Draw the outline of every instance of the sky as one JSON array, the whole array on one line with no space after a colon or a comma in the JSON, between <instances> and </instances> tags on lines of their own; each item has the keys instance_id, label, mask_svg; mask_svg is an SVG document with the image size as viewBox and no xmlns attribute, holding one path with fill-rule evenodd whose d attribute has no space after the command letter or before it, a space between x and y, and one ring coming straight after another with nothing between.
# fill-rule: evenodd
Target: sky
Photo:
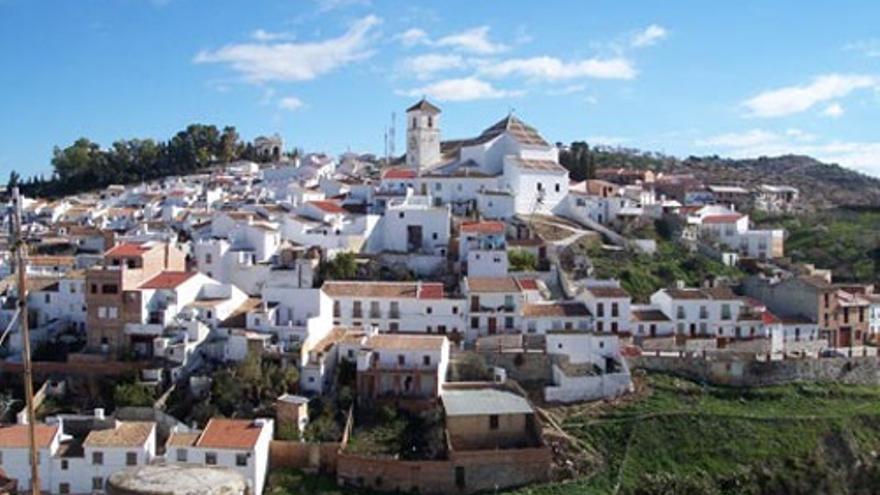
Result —
<instances>
[{"instance_id":1,"label":"sky","mask_svg":"<svg viewBox=\"0 0 880 495\"><path fill-rule=\"evenodd\" d=\"M578 140L683 156L718 154L735 158L800 152L880 177L880 1L620 1L511 1L260 0L0 0L0 182L14 169L25 175L51 172L52 149L85 136L105 146L120 138L166 139L190 123L234 125L245 139L278 132L287 146L334 153L348 151L381 153L392 112L397 112L397 151L405 148L403 117L404 109L425 95L443 110L440 127L444 139L472 137L512 111L552 142Z\"/></svg>"}]
</instances>

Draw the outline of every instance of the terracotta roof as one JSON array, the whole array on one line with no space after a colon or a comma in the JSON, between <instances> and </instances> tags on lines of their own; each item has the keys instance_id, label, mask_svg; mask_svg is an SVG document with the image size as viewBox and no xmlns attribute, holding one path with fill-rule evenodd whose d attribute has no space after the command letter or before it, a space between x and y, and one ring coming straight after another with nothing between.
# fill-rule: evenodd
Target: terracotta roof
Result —
<instances>
[{"instance_id":1,"label":"terracotta roof","mask_svg":"<svg viewBox=\"0 0 880 495\"><path fill-rule=\"evenodd\" d=\"M523 290L539 290L538 283L536 279L517 279L520 285Z\"/></svg>"},{"instance_id":2,"label":"terracotta roof","mask_svg":"<svg viewBox=\"0 0 880 495\"><path fill-rule=\"evenodd\" d=\"M249 450L254 448L261 432L263 427L252 420L241 420L233 419L211 418L196 443L195 447L206 448Z\"/></svg>"},{"instance_id":3,"label":"terracotta roof","mask_svg":"<svg viewBox=\"0 0 880 495\"><path fill-rule=\"evenodd\" d=\"M590 313L585 305L581 302L571 301L573 302L552 302L546 303L526 304L523 308L523 316L530 317L589 317Z\"/></svg>"},{"instance_id":4,"label":"terracotta roof","mask_svg":"<svg viewBox=\"0 0 880 495\"><path fill-rule=\"evenodd\" d=\"M113 257L120 256L126 257L139 256L151 249L141 244L129 243L122 243L112 248L105 253L105 256L109 256Z\"/></svg>"},{"instance_id":5,"label":"terracotta roof","mask_svg":"<svg viewBox=\"0 0 880 495\"><path fill-rule=\"evenodd\" d=\"M332 201L326 200L314 200L309 202L306 204L310 204L327 213L337 214L340 213L346 213L346 210L336 203Z\"/></svg>"},{"instance_id":6,"label":"terracotta roof","mask_svg":"<svg viewBox=\"0 0 880 495\"><path fill-rule=\"evenodd\" d=\"M385 170L381 178L386 179L411 179L416 177L416 172L414 169L406 168L393 168Z\"/></svg>"},{"instance_id":7,"label":"terracotta roof","mask_svg":"<svg viewBox=\"0 0 880 495\"><path fill-rule=\"evenodd\" d=\"M511 114L484 130L477 138L463 142L461 146L479 145L490 141L502 134L506 132L523 145L538 146L545 147L549 145L534 128L526 124Z\"/></svg>"},{"instance_id":8,"label":"terracotta roof","mask_svg":"<svg viewBox=\"0 0 880 495\"><path fill-rule=\"evenodd\" d=\"M174 289L194 276L197 272L164 271L143 283L140 287L142 289Z\"/></svg>"},{"instance_id":9,"label":"terracotta roof","mask_svg":"<svg viewBox=\"0 0 880 495\"><path fill-rule=\"evenodd\" d=\"M467 284L469 292L522 292L522 287L515 278L507 276L508 277L467 277Z\"/></svg>"},{"instance_id":10,"label":"terracotta roof","mask_svg":"<svg viewBox=\"0 0 880 495\"><path fill-rule=\"evenodd\" d=\"M674 289L666 289L665 292L674 299L693 300L726 300L741 299L728 287L716 287L706 289L696 288Z\"/></svg>"},{"instance_id":11,"label":"terracotta roof","mask_svg":"<svg viewBox=\"0 0 880 495\"><path fill-rule=\"evenodd\" d=\"M706 216L702 218L702 224L717 224L734 223L740 220L744 216L740 214L731 214L729 215L712 215Z\"/></svg>"},{"instance_id":12,"label":"terracotta roof","mask_svg":"<svg viewBox=\"0 0 880 495\"><path fill-rule=\"evenodd\" d=\"M442 299L444 296L442 283L430 282L385 282L345 281L329 281L324 283L322 290L331 297L354 297L377 298L407 298L430 299Z\"/></svg>"},{"instance_id":13,"label":"terracotta roof","mask_svg":"<svg viewBox=\"0 0 880 495\"><path fill-rule=\"evenodd\" d=\"M630 296L628 292L622 288L618 287L591 287L587 289L594 297L599 298L629 298Z\"/></svg>"},{"instance_id":14,"label":"terracotta roof","mask_svg":"<svg viewBox=\"0 0 880 495\"><path fill-rule=\"evenodd\" d=\"M532 159L516 158L515 161L523 168L529 170L538 171L568 172L563 166L556 162L551 160L544 160Z\"/></svg>"},{"instance_id":15,"label":"terracotta roof","mask_svg":"<svg viewBox=\"0 0 880 495\"><path fill-rule=\"evenodd\" d=\"M16 424L14 425L0 426L0 447L5 448L29 448L29 434L27 425ZM58 425L35 424L35 437L36 443L39 448L45 448L49 446L54 438L58 430Z\"/></svg>"},{"instance_id":16,"label":"terracotta roof","mask_svg":"<svg viewBox=\"0 0 880 495\"><path fill-rule=\"evenodd\" d=\"M637 310L632 310L632 320L635 321L651 322L658 321L670 321L668 317L661 311L657 309L641 309Z\"/></svg>"},{"instance_id":17,"label":"terracotta roof","mask_svg":"<svg viewBox=\"0 0 880 495\"><path fill-rule=\"evenodd\" d=\"M83 443L84 447L131 447L143 445L149 438L155 428L155 423L143 421L126 421L117 423L115 428L111 428L102 430L94 430L89 433Z\"/></svg>"},{"instance_id":18,"label":"terracotta roof","mask_svg":"<svg viewBox=\"0 0 880 495\"><path fill-rule=\"evenodd\" d=\"M27 260L28 265L33 266L43 266L66 265L75 266L75 257L71 256L60 256L38 255L36 256L29 256Z\"/></svg>"},{"instance_id":19,"label":"terracotta roof","mask_svg":"<svg viewBox=\"0 0 880 495\"><path fill-rule=\"evenodd\" d=\"M498 221L483 221L479 222L467 222L462 224L460 228L461 232L491 234L503 234L505 230L505 223Z\"/></svg>"},{"instance_id":20,"label":"terracotta roof","mask_svg":"<svg viewBox=\"0 0 880 495\"><path fill-rule=\"evenodd\" d=\"M423 98L418 102L405 110L407 112L419 110L418 111L428 112L434 114L442 113L438 106L436 106L429 102L428 102L426 98Z\"/></svg>"},{"instance_id":21,"label":"terracotta roof","mask_svg":"<svg viewBox=\"0 0 880 495\"><path fill-rule=\"evenodd\" d=\"M446 340L445 336L412 335L390 334L379 334L368 338L365 347L376 350L426 350L439 351Z\"/></svg>"},{"instance_id":22,"label":"terracotta roof","mask_svg":"<svg viewBox=\"0 0 880 495\"><path fill-rule=\"evenodd\" d=\"M170 436L166 443L166 447L183 447L194 446L200 435L198 432L173 432Z\"/></svg>"}]
</instances>

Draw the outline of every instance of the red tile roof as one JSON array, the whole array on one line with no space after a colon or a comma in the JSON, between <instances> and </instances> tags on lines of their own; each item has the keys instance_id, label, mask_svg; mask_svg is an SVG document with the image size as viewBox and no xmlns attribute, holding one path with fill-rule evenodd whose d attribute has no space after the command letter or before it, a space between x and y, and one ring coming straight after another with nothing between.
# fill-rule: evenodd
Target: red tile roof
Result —
<instances>
[{"instance_id":1,"label":"red tile roof","mask_svg":"<svg viewBox=\"0 0 880 495\"><path fill-rule=\"evenodd\" d=\"M150 249L144 245L132 243L122 243L112 248L105 253L105 256L122 257L126 257L139 256L148 251Z\"/></svg>"},{"instance_id":2,"label":"red tile roof","mask_svg":"<svg viewBox=\"0 0 880 495\"><path fill-rule=\"evenodd\" d=\"M739 214L732 214L728 215L712 215L703 217L702 222L704 224L717 224L734 223L740 220L744 216Z\"/></svg>"},{"instance_id":3,"label":"red tile roof","mask_svg":"<svg viewBox=\"0 0 880 495\"><path fill-rule=\"evenodd\" d=\"M172 289L177 287L191 278L197 273L195 272L164 271L143 283L139 288L146 289Z\"/></svg>"},{"instance_id":4,"label":"red tile roof","mask_svg":"<svg viewBox=\"0 0 880 495\"><path fill-rule=\"evenodd\" d=\"M332 201L326 200L315 200L307 203L313 205L326 213L338 214L339 213L346 213L346 210L336 203Z\"/></svg>"},{"instance_id":5,"label":"red tile roof","mask_svg":"<svg viewBox=\"0 0 880 495\"><path fill-rule=\"evenodd\" d=\"M331 297L356 297L379 298L406 298L429 299L442 299L444 295L442 283L434 282L392 282L344 281L328 281L322 286L322 290Z\"/></svg>"},{"instance_id":6,"label":"red tile roof","mask_svg":"<svg viewBox=\"0 0 880 495\"><path fill-rule=\"evenodd\" d=\"M0 427L0 448L29 448L29 440L28 425L16 424ZM58 425L35 424L35 437L37 448L45 448L50 445L58 430Z\"/></svg>"},{"instance_id":7,"label":"red tile roof","mask_svg":"<svg viewBox=\"0 0 880 495\"><path fill-rule=\"evenodd\" d=\"M473 222L463 223L460 228L462 232L488 234L503 234L505 230L505 223L498 221L484 221L480 222Z\"/></svg>"},{"instance_id":8,"label":"red tile roof","mask_svg":"<svg viewBox=\"0 0 880 495\"><path fill-rule=\"evenodd\" d=\"M536 279L518 279L519 283L523 290L540 290Z\"/></svg>"},{"instance_id":9,"label":"red tile roof","mask_svg":"<svg viewBox=\"0 0 880 495\"><path fill-rule=\"evenodd\" d=\"M402 168L395 168L386 170L383 174L383 179L411 179L416 177L416 173L414 169Z\"/></svg>"},{"instance_id":10,"label":"red tile roof","mask_svg":"<svg viewBox=\"0 0 880 495\"><path fill-rule=\"evenodd\" d=\"M440 299L444 298L444 289L442 283L422 283L418 292L417 297L419 299Z\"/></svg>"},{"instance_id":11,"label":"red tile roof","mask_svg":"<svg viewBox=\"0 0 880 495\"><path fill-rule=\"evenodd\" d=\"M254 420L243 420L216 418L212 417L196 443L196 447L207 448L249 450L254 448L262 430L262 426L256 424Z\"/></svg>"}]
</instances>

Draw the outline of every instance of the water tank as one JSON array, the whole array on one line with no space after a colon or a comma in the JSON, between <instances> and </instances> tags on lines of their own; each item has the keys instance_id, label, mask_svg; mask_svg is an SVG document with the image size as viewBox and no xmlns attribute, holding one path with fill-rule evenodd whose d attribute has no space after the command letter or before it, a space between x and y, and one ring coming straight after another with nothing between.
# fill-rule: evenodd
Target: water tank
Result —
<instances>
[{"instance_id":1,"label":"water tank","mask_svg":"<svg viewBox=\"0 0 880 495\"><path fill-rule=\"evenodd\" d=\"M112 474L108 479L106 489L107 495L249 495L250 491L245 478L239 473L229 468L188 464L170 464L168 465L149 465L125 469Z\"/></svg>"}]
</instances>

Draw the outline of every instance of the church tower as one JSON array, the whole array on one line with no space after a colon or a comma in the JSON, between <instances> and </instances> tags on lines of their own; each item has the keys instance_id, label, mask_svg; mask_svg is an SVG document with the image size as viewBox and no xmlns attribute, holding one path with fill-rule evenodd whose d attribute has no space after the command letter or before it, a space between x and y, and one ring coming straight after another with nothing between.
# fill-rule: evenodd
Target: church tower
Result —
<instances>
[{"instance_id":1,"label":"church tower","mask_svg":"<svg viewBox=\"0 0 880 495\"><path fill-rule=\"evenodd\" d=\"M406 110L407 142L406 162L408 167L415 169L418 173L440 161L440 138L439 119L440 109L424 98Z\"/></svg>"}]
</instances>

